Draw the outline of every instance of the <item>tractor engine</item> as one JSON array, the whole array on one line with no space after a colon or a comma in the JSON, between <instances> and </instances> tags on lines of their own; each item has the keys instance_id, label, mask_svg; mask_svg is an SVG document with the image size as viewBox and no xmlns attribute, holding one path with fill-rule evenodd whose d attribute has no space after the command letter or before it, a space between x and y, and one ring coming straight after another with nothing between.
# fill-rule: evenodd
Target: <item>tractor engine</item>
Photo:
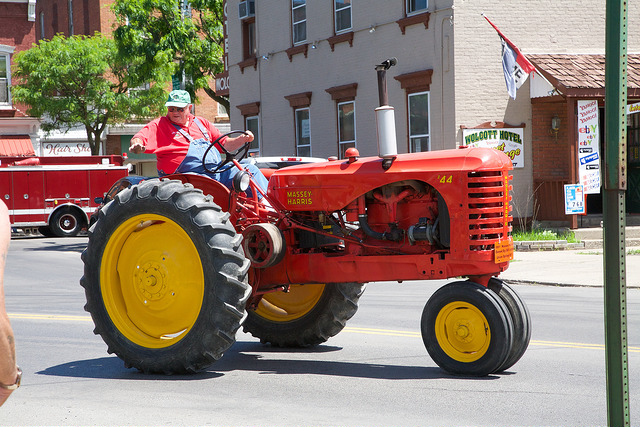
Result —
<instances>
[{"instance_id":1,"label":"tractor engine","mask_svg":"<svg viewBox=\"0 0 640 427\"><path fill-rule=\"evenodd\" d=\"M343 209L329 214L322 212L301 212L296 215L308 228L294 230L293 246L298 248L299 253L313 253L317 252L338 253L347 250L354 255L367 255L396 250L406 253L428 253L449 247L449 219L446 204L434 188L420 181L409 180L388 184L370 191L354 200ZM350 247L344 241L345 236L356 239L364 244Z\"/></svg>"}]
</instances>

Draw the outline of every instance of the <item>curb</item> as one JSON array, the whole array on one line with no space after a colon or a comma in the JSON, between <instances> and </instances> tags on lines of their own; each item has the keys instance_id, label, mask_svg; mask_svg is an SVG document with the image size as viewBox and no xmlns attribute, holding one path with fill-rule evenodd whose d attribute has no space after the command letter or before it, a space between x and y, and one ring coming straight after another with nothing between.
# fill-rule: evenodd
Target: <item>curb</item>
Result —
<instances>
[{"instance_id":1,"label":"curb","mask_svg":"<svg viewBox=\"0 0 640 427\"><path fill-rule=\"evenodd\" d=\"M518 241L514 242L514 249L517 251L533 251L550 250L548 251L557 250L569 250L582 249L586 248L585 242L573 243L569 243L565 240L544 240L540 241Z\"/></svg>"},{"instance_id":2,"label":"curb","mask_svg":"<svg viewBox=\"0 0 640 427\"><path fill-rule=\"evenodd\" d=\"M599 239L589 239L576 243L569 243L565 240L520 241L514 241L514 251L542 251L546 250L550 251L555 250L598 249L603 249L603 241ZM640 239L636 238L630 238L625 241L625 247L636 247L640 246Z\"/></svg>"},{"instance_id":3,"label":"curb","mask_svg":"<svg viewBox=\"0 0 640 427\"><path fill-rule=\"evenodd\" d=\"M603 285L597 284L572 284L568 283L548 282L544 282L532 280L527 280L513 279L501 278L504 282L508 284L521 285L544 286L561 287L576 287L599 288L603 288ZM630 284L632 285L627 284L626 287L628 289L640 289L640 285Z\"/></svg>"}]
</instances>

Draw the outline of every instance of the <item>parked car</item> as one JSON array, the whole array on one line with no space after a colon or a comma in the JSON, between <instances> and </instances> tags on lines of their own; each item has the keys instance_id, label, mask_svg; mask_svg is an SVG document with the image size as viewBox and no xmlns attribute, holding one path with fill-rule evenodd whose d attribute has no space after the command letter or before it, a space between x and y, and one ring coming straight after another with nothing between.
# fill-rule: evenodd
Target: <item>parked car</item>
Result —
<instances>
[{"instance_id":1,"label":"parked car","mask_svg":"<svg viewBox=\"0 0 640 427\"><path fill-rule=\"evenodd\" d=\"M314 157L292 157L265 156L263 157L249 157L248 161L256 165L260 169L268 179L275 170L285 167L303 164L328 161L327 159Z\"/></svg>"}]
</instances>

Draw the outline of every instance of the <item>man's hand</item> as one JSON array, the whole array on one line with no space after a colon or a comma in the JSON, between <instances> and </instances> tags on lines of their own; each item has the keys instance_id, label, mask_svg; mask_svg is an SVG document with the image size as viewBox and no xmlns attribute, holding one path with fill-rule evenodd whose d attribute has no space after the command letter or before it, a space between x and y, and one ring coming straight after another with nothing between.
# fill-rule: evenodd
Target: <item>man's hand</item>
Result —
<instances>
[{"instance_id":1,"label":"man's hand","mask_svg":"<svg viewBox=\"0 0 640 427\"><path fill-rule=\"evenodd\" d=\"M140 154L145 152L146 148L143 142L140 138L132 138L130 144L129 151L135 154Z\"/></svg>"},{"instance_id":2,"label":"man's hand","mask_svg":"<svg viewBox=\"0 0 640 427\"><path fill-rule=\"evenodd\" d=\"M247 130L245 134L241 134L236 137L227 137L223 144L226 149L230 152L234 152L243 146L244 144L252 142L254 139L254 135L252 132Z\"/></svg>"},{"instance_id":3,"label":"man's hand","mask_svg":"<svg viewBox=\"0 0 640 427\"><path fill-rule=\"evenodd\" d=\"M251 142L254 140L254 134L249 130L247 130L245 135L240 135L240 137L244 137L245 139L244 143Z\"/></svg>"}]
</instances>

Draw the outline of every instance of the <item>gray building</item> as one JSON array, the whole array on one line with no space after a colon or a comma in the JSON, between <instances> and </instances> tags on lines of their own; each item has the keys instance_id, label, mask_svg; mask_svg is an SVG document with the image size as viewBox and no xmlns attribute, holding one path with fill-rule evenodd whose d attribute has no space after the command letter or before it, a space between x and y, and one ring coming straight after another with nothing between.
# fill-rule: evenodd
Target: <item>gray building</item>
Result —
<instances>
[{"instance_id":1,"label":"gray building","mask_svg":"<svg viewBox=\"0 0 640 427\"><path fill-rule=\"evenodd\" d=\"M558 2L521 0L502 2L483 0L270 0L227 0L226 57L232 129L251 129L259 136L252 149L261 155L308 155L318 157L342 156L347 147L356 147L362 156L378 155L374 109L379 105L375 66L387 58L397 57L397 64L386 72L390 106L394 106L398 152L450 149L463 144L467 129L513 129L521 138L522 148L513 174L515 217L536 218L542 204L562 204L561 185L579 180L574 151L577 142L576 101L593 98L603 107L604 84L590 92L580 90L580 82L570 87L563 85L562 71L544 69L549 57L559 62L576 55L588 62L593 54L605 53L605 1L595 0ZM501 38L483 16L483 12L525 55L537 55L536 71L517 91L516 100L508 96L502 65ZM542 210L542 218L577 225L576 217ZM628 52L638 51L640 31L629 25ZM630 3L629 22L639 22L640 8ZM551 160L533 154L556 150L562 155ZM630 85L630 104L640 93ZM596 213L597 199L586 204ZM539 187L550 191L537 194Z\"/></svg>"}]
</instances>

